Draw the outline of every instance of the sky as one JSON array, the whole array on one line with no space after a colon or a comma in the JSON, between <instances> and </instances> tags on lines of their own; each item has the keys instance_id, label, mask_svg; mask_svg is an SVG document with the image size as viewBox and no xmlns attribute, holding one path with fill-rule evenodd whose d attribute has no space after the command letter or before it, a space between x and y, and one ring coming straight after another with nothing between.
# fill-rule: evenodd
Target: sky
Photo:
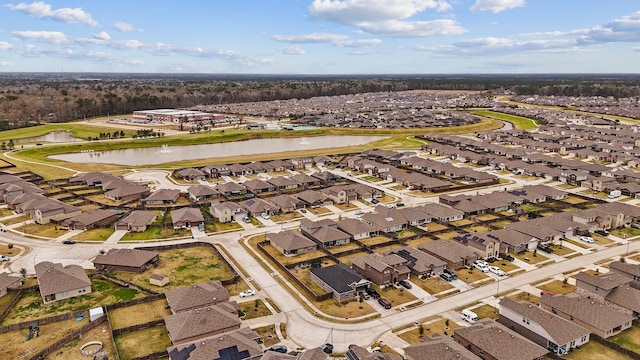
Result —
<instances>
[{"instance_id":1,"label":"sky","mask_svg":"<svg viewBox=\"0 0 640 360\"><path fill-rule=\"evenodd\" d=\"M640 68L640 2L633 0L183 0L179 1L145 0L4 2L0 1L0 72L89 72L253 74L407 74L552 73L638 73Z\"/></svg>"}]
</instances>

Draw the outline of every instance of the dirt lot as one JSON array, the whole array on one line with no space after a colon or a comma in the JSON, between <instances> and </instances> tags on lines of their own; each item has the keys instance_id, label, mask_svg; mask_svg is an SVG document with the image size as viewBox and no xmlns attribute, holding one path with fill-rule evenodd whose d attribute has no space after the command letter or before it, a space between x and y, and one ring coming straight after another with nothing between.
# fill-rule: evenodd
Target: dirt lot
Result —
<instances>
[{"instance_id":1,"label":"dirt lot","mask_svg":"<svg viewBox=\"0 0 640 360\"><path fill-rule=\"evenodd\" d=\"M167 301L163 299L136 305L115 309L109 312L109 320L113 329L117 329L144 323L160 319L171 314L170 310L166 308Z\"/></svg>"},{"instance_id":2,"label":"dirt lot","mask_svg":"<svg viewBox=\"0 0 640 360\"><path fill-rule=\"evenodd\" d=\"M103 345L102 351L111 359L116 359L116 350L111 336L111 332L107 323L103 323L95 328L83 334L82 339L77 339L72 341L66 345L47 356L47 360L88 360L89 358L80 354L80 347L87 342L92 341L101 341Z\"/></svg>"},{"instance_id":3,"label":"dirt lot","mask_svg":"<svg viewBox=\"0 0 640 360\"><path fill-rule=\"evenodd\" d=\"M30 359L30 355L42 350L52 344L63 336L87 324L89 319L78 321L72 319L64 321L40 326L40 335L28 341L26 339L28 333L28 329L24 329L16 331L0 334L0 343L2 344L1 359Z\"/></svg>"}]
</instances>

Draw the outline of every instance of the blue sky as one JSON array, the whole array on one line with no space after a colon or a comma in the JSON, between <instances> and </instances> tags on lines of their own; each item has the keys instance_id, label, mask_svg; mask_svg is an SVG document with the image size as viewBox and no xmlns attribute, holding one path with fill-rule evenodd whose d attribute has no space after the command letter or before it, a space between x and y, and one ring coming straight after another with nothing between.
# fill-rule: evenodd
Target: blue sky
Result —
<instances>
[{"instance_id":1,"label":"blue sky","mask_svg":"<svg viewBox=\"0 0 640 360\"><path fill-rule=\"evenodd\" d=\"M638 73L640 60L640 3L627 0L215 0L95 1L0 2L0 72L60 72L225 73L296 74L406 74L479 73Z\"/></svg>"}]
</instances>

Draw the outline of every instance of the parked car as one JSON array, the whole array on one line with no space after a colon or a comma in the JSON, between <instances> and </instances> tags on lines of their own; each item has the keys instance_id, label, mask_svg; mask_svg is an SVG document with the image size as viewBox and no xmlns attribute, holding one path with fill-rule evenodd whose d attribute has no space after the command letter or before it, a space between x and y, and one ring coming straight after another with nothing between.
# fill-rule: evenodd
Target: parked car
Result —
<instances>
[{"instance_id":1,"label":"parked car","mask_svg":"<svg viewBox=\"0 0 640 360\"><path fill-rule=\"evenodd\" d=\"M450 274L444 272L439 275L443 280L444 280L449 282L455 280L454 276L453 276Z\"/></svg>"},{"instance_id":2,"label":"parked car","mask_svg":"<svg viewBox=\"0 0 640 360\"><path fill-rule=\"evenodd\" d=\"M304 208L303 208L299 210L301 211L299 212L303 213L307 213L307 210Z\"/></svg>"},{"instance_id":3,"label":"parked car","mask_svg":"<svg viewBox=\"0 0 640 360\"><path fill-rule=\"evenodd\" d=\"M265 213L263 213L262 212L261 217L266 220L270 219L270 218L269 214Z\"/></svg>"},{"instance_id":4,"label":"parked car","mask_svg":"<svg viewBox=\"0 0 640 360\"><path fill-rule=\"evenodd\" d=\"M446 268L442 271L447 274L448 274L452 277L453 277L454 280L457 279L457 274L455 273L456 272L450 269Z\"/></svg>"},{"instance_id":5,"label":"parked car","mask_svg":"<svg viewBox=\"0 0 640 360\"><path fill-rule=\"evenodd\" d=\"M594 243L595 241L594 239L588 236L580 236L580 238L579 239L584 242L589 243Z\"/></svg>"},{"instance_id":6,"label":"parked car","mask_svg":"<svg viewBox=\"0 0 640 360\"><path fill-rule=\"evenodd\" d=\"M409 281L405 280L401 280L400 279L399 284L402 286L407 289L411 289L412 287L411 283Z\"/></svg>"},{"instance_id":7,"label":"parked car","mask_svg":"<svg viewBox=\"0 0 640 360\"><path fill-rule=\"evenodd\" d=\"M640 229L640 224L636 223L632 223L631 226L632 228L636 229Z\"/></svg>"},{"instance_id":8,"label":"parked car","mask_svg":"<svg viewBox=\"0 0 640 360\"><path fill-rule=\"evenodd\" d=\"M368 294L364 291L360 291L359 293L359 297L360 296L365 300L369 300L370 298L369 294Z\"/></svg>"},{"instance_id":9,"label":"parked car","mask_svg":"<svg viewBox=\"0 0 640 360\"><path fill-rule=\"evenodd\" d=\"M602 236L606 236L605 237L609 235L609 233L603 230L595 230L594 233Z\"/></svg>"},{"instance_id":10,"label":"parked car","mask_svg":"<svg viewBox=\"0 0 640 360\"><path fill-rule=\"evenodd\" d=\"M0 261L5 262L10 261L10 257L8 256L0 255Z\"/></svg>"},{"instance_id":11,"label":"parked car","mask_svg":"<svg viewBox=\"0 0 640 360\"><path fill-rule=\"evenodd\" d=\"M366 291L366 293L370 295L371 297L375 299L379 299L381 297L380 295L375 289L371 288L367 288Z\"/></svg>"},{"instance_id":12,"label":"parked car","mask_svg":"<svg viewBox=\"0 0 640 360\"><path fill-rule=\"evenodd\" d=\"M75 241L73 240L64 240L63 243L64 244L70 245L75 244Z\"/></svg>"},{"instance_id":13,"label":"parked car","mask_svg":"<svg viewBox=\"0 0 640 360\"><path fill-rule=\"evenodd\" d=\"M551 249L548 245L542 244L538 244L536 248L547 253L553 253L553 249Z\"/></svg>"},{"instance_id":14,"label":"parked car","mask_svg":"<svg viewBox=\"0 0 640 360\"><path fill-rule=\"evenodd\" d=\"M479 259L474 262L474 264L477 264L483 266L487 266L488 268L489 264L486 261L482 260Z\"/></svg>"},{"instance_id":15,"label":"parked car","mask_svg":"<svg viewBox=\"0 0 640 360\"><path fill-rule=\"evenodd\" d=\"M484 273L486 273L490 271L488 265L480 263L474 263L473 267L474 267Z\"/></svg>"},{"instance_id":16,"label":"parked car","mask_svg":"<svg viewBox=\"0 0 640 360\"><path fill-rule=\"evenodd\" d=\"M388 204L385 206L389 209L391 209L395 208L395 205L394 204Z\"/></svg>"},{"instance_id":17,"label":"parked car","mask_svg":"<svg viewBox=\"0 0 640 360\"><path fill-rule=\"evenodd\" d=\"M489 266L489 271L499 276L505 276L506 274L503 270L496 266Z\"/></svg>"},{"instance_id":18,"label":"parked car","mask_svg":"<svg viewBox=\"0 0 640 360\"><path fill-rule=\"evenodd\" d=\"M319 347L324 353L328 354L332 354L334 347L331 343L327 343L320 345L320 347Z\"/></svg>"},{"instance_id":19,"label":"parked car","mask_svg":"<svg viewBox=\"0 0 640 360\"><path fill-rule=\"evenodd\" d=\"M282 353L287 353L288 349L286 345L280 344L276 344L267 349L267 351L272 351Z\"/></svg>"},{"instance_id":20,"label":"parked car","mask_svg":"<svg viewBox=\"0 0 640 360\"><path fill-rule=\"evenodd\" d=\"M360 215L364 214L364 211L360 210L357 210L355 213L355 215Z\"/></svg>"},{"instance_id":21,"label":"parked car","mask_svg":"<svg viewBox=\"0 0 640 360\"><path fill-rule=\"evenodd\" d=\"M246 217L243 217L243 221L246 223L251 223L251 221L249 217L248 216L244 216Z\"/></svg>"},{"instance_id":22,"label":"parked car","mask_svg":"<svg viewBox=\"0 0 640 360\"><path fill-rule=\"evenodd\" d=\"M397 202L395 206L398 207L403 207L405 204L401 202L398 203Z\"/></svg>"},{"instance_id":23,"label":"parked car","mask_svg":"<svg viewBox=\"0 0 640 360\"><path fill-rule=\"evenodd\" d=\"M378 204L379 202L379 200L378 200L374 198L374 199L371 200L371 203L374 204Z\"/></svg>"},{"instance_id":24,"label":"parked car","mask_svg":"<svg viewBox=\"0 0 640 360\"><path fill-rule=\"evenodd\" d=\"M392 305L390 301L386 299L382 298L379 298L378 301L378 303L384 307L386 309L391 309Z\"/></svg>"},{"instance_id":25,"label":"parked car","mask_svg":"<svg viewBox=\"0 0 640 360\"><path fill-rule=\"evenodd\" d=\"M500 254L501 259L508 261L514 261L514 257L511 255L507 253L503 253L505 254Z\"/></svg>"},{"instance_id":26,"label":"parked car","mask_svg":"<svg viewBox=\"0 0 640 360\"><path fill-rule=\"evenodd\" d=\"M245 198L254 198L255 196L255 195L251 193L247 193L246 195L245 193Z\"/></svg>"},{"instance_id":27,"label":"parked car","mask_svg":"<svg viewBox=\"0 0 640 360\"><path fill-rule=\"evenodd\" d=\"M246 290L245 290L239 293L239 296L242 298L251 296L255 295L255 291L250 289Z\"/></svg>"}]
</instances>

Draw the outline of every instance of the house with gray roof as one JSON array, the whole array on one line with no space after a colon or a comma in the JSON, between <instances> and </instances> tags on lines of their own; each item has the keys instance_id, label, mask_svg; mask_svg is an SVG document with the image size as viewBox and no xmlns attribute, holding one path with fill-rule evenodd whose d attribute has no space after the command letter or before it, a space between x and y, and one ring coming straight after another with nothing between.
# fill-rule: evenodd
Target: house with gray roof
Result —
<instances>
[{"instance_id":1,"label":"house with gray roof","mask_svg":"<svg viewBox=\"0 0 640 360\"><path fill-rule=\"evenodd\" d=\"M253 216L257 216L263 213L268 213L266 214L272 215L276 214L278 210L277 206L263 199L259 198L253 198L240 202L239 204L247 213Z\"/></svg>"},{"instance_id":2,"label":"house with gray roof","mask_svg":"<svg viewBox=\"0 0 640 360\"><path fill-rule=\"evenodd\" d=\"M269 198L268 201L275 205L279 210L280 212L285 213L289 213L299 209L305 208L306 205L304 201L287 194L283 194L275 196Z\"/></svg>"},{"instance_id":3,"label":"house with gray roof","mask_svg":"<svg viewBox=\"0 0 640 360\"><path fill-rule=\"evenodd\" d=\"M168 304L173 314L213 305L229 300L229 293L220 281L208 281L210 282L201 283L183 287L167 290L165 294Z\"/></svg>"},{"instance_id":4,"label":"house with gray roof","mask_svg":"<svg viewBox=\"0 0 640 360\"><path fill-rule=\"evenodd\" d=\"M256 359L263 356L263 352L262 348L258 342L260 338L258 334L249 328L240 328L240 329L199 339L191 342L187 342L167 348L168 355L170 360L200 360L223 359L227 356L231 359L243 360L246 359Z\"/></svg>"},{"instance_id":5,"label":"house with gray roof","mask_svg":"<svg viewBox=\"0 0 640 360\"><path fill-rule=\"evenodd\" d=\"M572 321L581 326L589 330L594 334L606 339L623 331L632 326L633 316L610 305L580 295L576 293L572 293L567 295L558 295L542 294L540 301L540 306L544 309Z\"/></svg>"},{"instance_id":6,"label":"house with gray roof","mask_svg":"<svg viewBox=\"0 0 640 360\"><path fill-rule=\"evenodd\" d=\"M432 360L436 359L447 360L480 360L482 359L458 343L449 336L440 333L436 333L432 336L424 336L421 342L413 344L405 348L404 349L404 356L406 360Z\"/></svg>"},{"instance_id":7,"label":"house with gray roof","mask_svg":"<svg viewBox=\"0 0 640 360\"><path fill-rule=\"evenodd\" d=\"M61 223L62 227L75 230L87 230L96 227L104 227L113 223L121 216L116 212L109 210L99 209L95 209L70 218L66 219Z\"/></svg>"},{"instance_id":8,"label":"house with gray roof","mask_svg":"<svg viewBox=\"0 0 640 360\"><path fill-rule=\"evenodd\" d=\"M170 338L173 345L177 345L228 332L239 329L242 321L238 318L238 309L236 303L224 302L217 304L178 313L164 317L164 321Z\"/></svg>"},{"instance_id":9,"label":"house with gray roof","mask_svg":"<svg viewBox=\"0 0 640 360\"><path fill-rule=\"evenodd\" d=\"M400 256L395 254L383 255L376 253L372 253L364 256L356 257L351 259L352 268L363 276L379 286L394 284L402 280L407 280L410 275L410 269L406 266L407 260Z\"/></svg>"},{"instance_id":10,"label":"house with gray roof","mask_svg":"<svg viewBox=\"0 0 640 360\"><path fill-rule=\"evenodd\" d=\"M561 355L567 354L568 352L585 344L589 341L590 331L575 323L543 309L529 302L517 301L504 296L500 301L499 316L498 322L511 329L530 340L554 353Z\"/></svg>"},{"instance_id":11,"label":"house with gray roof","mask_svg":"<svg viewBox=\"0 0 640 360\"><path fill-rule=\"evenodd\" d=\"M359 240L367 238L374 237L379 235L379 229L367 223L357 219L349 218L345 218L338 222L337 223L337 227L342 231L350 235L352 240Z\"/></svg>"},{"instance_id":12,"label":"house with gray roof","mask_svg":"<svg viewBox=\"0 0 640 360\"><path fill-rule=\"evenodd\" d=\"M448 206L443 205L438 203L430 203L421 206L421 210L425 212L431 216L431 218L445 223L463 219L465 213L462 211L454 209Z\"/></svg>"},{"instance_id":13,"label":"house with gray roof","mask_svg":"<svg viewBox=\"0 0 640 360\"><path fill-rule=\"evenodd\" d=\"M11 276L10 274L6 273L0 273L0 298L8 293L8 289L12 289L17 288L22 285L22 279L19 277Z\"/></svg>"},{"instance_id":14,"label":"house with gray roof","mask_svg":"<svg viewBox=\"0 0 640 360\"><path fill-rule=\"evenodd\" d=\"M119 220L115 222L115 230L125 230L133 232L143 232L152 224L157 220L157 213L153 211L134 210L130 214Z\"/></svg>"},{"instance_id":15,"label":"house with gray roof","mask_svg":"<svg viewBox=\"0 0 640 360\"><path fill-rule=\"evenodd\" d=\"M71 265L63 266L62 264L45 261L35 265L35 270L38 282L40 293L44 303L49 303L91 293L91 282L89 278L82 267L75 265Z\"/></svg>"},{"instance_id":16,"label":"house with gray roof","mask_svg":"<svg viewBox=\"0 0 640 360\"><path fill-rule=\"evenodd\" d=\"M111 249L105 254L99 254L93 261L94 267L99 271L120 271L136 273L141 273L153 266L157 266L159 259L159 252L154 250L128 249Z\"/></svg>"},{"instance_id":17,"label":"house with gray roof","mask_svg":"<svg viewBox=\"0 0 640 360\"><path fill-rule=\"evenodd\" d=\"M345 302L357 296L358 291L361 291L367 288L371 282L344 264L340 263L335 265L313 269L310 270L310 279L325 290L332 293L334 298L340 302Z\"/></svg>"},{"instance_id":18,"label":"house with gray roof","mask_svg":"<svg viewBox=\"0 0 640 360\"><path fill-rule=\"evenodd\" d=\"M485 318L467 327L463 327L457 328L454 332L454 340L475 354L486 360L543 360L549 352L548 350L523 337L514 331L497 322L487 318Z\"/></svg>"},{"instance_id":19,"label":"house with gray roof","mask_svg":"<svg viewBox=\"0 0 640 360\"><path fill-rule=\"evenodd\" d=\"M634 286L640 288L640 264L633 264L625 262L619 261L614 261L609 264L610 271L620 273L626 276L631 279L632 279Z\"/></svg>"},{"instance_id":20,"label":"house with gray roof","mask_svg":"<svg viewBox=\"0 0 640 360\"><path fill-rule=\"evenodd\" d=\"M189 228L195 226L199 226L200 224L204 224L204 217L201 212L199 208L182 208L170 211L172 222L174 229Z\"/></svg>"},{"instance_id":21,"label":"house with gray roof","mask_svg":"<svg viewBox=\"0 0 640 360\"><path fill-rule=\"evenodd\" d=\"M209 200L214 199L220 197L219 191L209 186L205 185L196 185L190 186L187 190L189 197L194 201L198 201Z\"/></svg>"},{"instance_id":22,"label":"house with gray roof","mask_svg":"<svg viewBox=\"0 0 640 360\"><path fill-rule=\"evenodd\" d=\"M334 201L329 197L325 195L318 191L310 190L306 190L293 195L297 198L305 202L307 207L313 208L317 208L329 205L333 205Z\"/></svg>"},{"instance_id":23,"label":"house with gray roof","mask_svg":"<svg viewBox=\"0 0 640 360\"><path fill-rule=\"evenodd\" d=\"M266 238L269 243L285 255L288 256L293 256L317 250L317 244L313 241L306 237L296 230L287 230L276 233L267 233Z\"/></svg>"},{"instance_id":24,"label":"house with gray roof","mask_svg":"<svg viewBox=\"0 0 640 360\"><path fill-rule=\"evenodd\" d=\"M443 272L446 266L446 262L427 253L419 250L411 246L406 246L390 251L389 254L395 254L407 260L406 265L414 276L421 277L426 277Z\"/></svg>"},{"instance_id":25,"label":"house with gray roof","mask_svg":"<svg viewBox=\"0 0 640 360\"><path fill-rule=\"evenodd\" d=\"M420 244L419 249L430 255L446 262L447 264L447 268L454 269L459 269L472 264L477 260L482 258L481 254L462 244L455 241L439 240L435 240Z\"/></svg>"},{"instance_id":26,"label":"house with gray roof","mask_svg":"<svg viewBox=\"0 0 640 360\"><path fill-rule=\"evenodd\" d=\"M218 183L216 189L223 195L229 197L243 195L247 194L247 188L237 183L233 182L227 182L223 183Z\"/></svg>"},{"instance_id":27,"label":"house with gray roof","mask_svg":"<svg viewBox=\"0 0 640 360\"><path fill-rule=\"evenodd\" d=\"M388 233L400 231L408 227L408 220L403 216L401 211L397 209L388 209L383 206L377 206L374 213L367 213L362 216L362 221L367 223L375 228L379 229L383 232Z\"/></svg>"}]
</instances>

